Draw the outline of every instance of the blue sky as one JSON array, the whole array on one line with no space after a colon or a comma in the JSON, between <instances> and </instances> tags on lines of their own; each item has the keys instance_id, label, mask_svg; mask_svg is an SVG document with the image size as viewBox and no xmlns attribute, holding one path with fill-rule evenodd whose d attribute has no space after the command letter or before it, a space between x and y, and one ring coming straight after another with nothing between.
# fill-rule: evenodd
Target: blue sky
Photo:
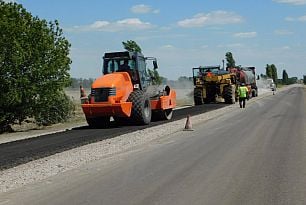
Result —
<instances>
[{"instance_id":1,"label":"blue sky","mask_svg":"<svg viewBox=\"0 0 306 205\"><path fill-rule=\"evenodd\" d=\"M191 0L187 1L163 0L148 1L134 0L121 1L87 0L16 0L34 15L47 20L59 20L60 24L64 31L64 35L72 45L70 54L72 59L71 72L72 77L95 78L101 75L102 57L104 52L123 50L121 41L135 40L141 47L145 56L152 56L157 57L161 75L169 79L176 79L181 76L192 76L191 68L203 65L222 65L222 60L226 52L232 52L237 65L246 66L255 66L258 73L264 73L266 64L276 64L280 79L285 68L290 77L296 76L300 78L306 74L306 0Z\"/></svg>"}]
</instances>

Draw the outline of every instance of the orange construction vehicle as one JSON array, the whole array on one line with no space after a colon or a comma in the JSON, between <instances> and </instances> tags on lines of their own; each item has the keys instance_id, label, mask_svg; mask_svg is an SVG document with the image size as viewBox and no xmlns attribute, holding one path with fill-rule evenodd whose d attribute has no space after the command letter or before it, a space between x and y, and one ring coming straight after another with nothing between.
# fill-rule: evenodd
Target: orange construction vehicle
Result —
<instances>
[{"instance_id":1,"label":"orange construction vehicle","mask_svg":"<svg viewBox=\"0 0 306 205\"><path fill-rule=\"evenodd\" d=\"M144 57L140 52L126 52L117 52L105 53L103 59L103 75L95 80L91 87L91 92L87 100L82 100L82 108L89 126L94 127L108 127L110 123L110 117L113 117L115 121L119 121L132 120L133 123L138 124L148 124L151 122L151 118L168 120L172 118L173 110L176 105L176 92L166 85L163 89L158 88L161 86L153 85L153 77L149 75L147 63L151 61L154 70L158 68L156 58L150 57Z\"/></svg>"}]
</instances>

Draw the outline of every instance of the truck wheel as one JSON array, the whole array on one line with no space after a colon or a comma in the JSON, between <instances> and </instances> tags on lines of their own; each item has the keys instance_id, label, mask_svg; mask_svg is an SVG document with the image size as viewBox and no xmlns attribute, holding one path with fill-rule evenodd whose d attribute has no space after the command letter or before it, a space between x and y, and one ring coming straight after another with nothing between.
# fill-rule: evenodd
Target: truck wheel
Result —
<instances>
[{"instance_id":1,"label":"truck wheel","mask_svg":"<svg viewBox=\"0 0 306 205\"><path fill-rule=\"evenodd\" d=\"M254 88L252 91L252 97L257 97L258 95L256 90Z\"/></svg>"},{"instance_id":2,"label":"truck wheel","mask_svg":"<svg viewBox=\"0 0 306 205\"><path fill-rule=\"evenodd\" d=\"M225 103L230 104L234 104L235 102L235 87L230 85L226 87L225 86L223 93L224 93L223 97L224 96Z\"/></svg>"},{"instance_id":3,"label":"truck wheel","mask_svg":"<svg viewBox=\"0 0 306 205\"><path fill-rule=\"evenodd\" d=\"M86 118L88 125L92 128L106 128L110 126L110 117L96 117L94 118Z\"/></svg>"},{"instance_id":4,"label":"truck wheel","mask_svg":"<svg viewBox=\"0 0 306 205\"><path fill-rule=\"evenodd\" d=\"M203 98L203 94L201 89L199 89L195 88L194 91L194 104L197 105L202 105L204 103Z\"/></svg>"},{"instance_id":5,"label":"truck wheel","mask_svg":"<svg viewBox=\"0 0 306 205\"><path fill-rule=\"evenodd\" d=\"M151 121L152 112L151 109L151 103L149 98L144 92L140 90L135 90L137 91L133 91L128 98L127 102L132 102L132 111L131 115L132 119L136 121L137 124L149 124Z\"/></svg>"},{"instance_id":6,"label":"truck wheel","mask_svg":"<svg viewBox=\"0 0 306 205\"><path fill-rule=\"evenodd\" d=\"M113 117L116 124L118 125L122 125L127 122L128 122L128 119L124 117L117 117L115 116Z\"/></svg>"},{"instance_id":7,"label":"truck wheel","mask_svg":"<svg viewBox=\"0 0 306 205\"><path fill-rule=\"evenodd\" d=\"M213 100L210 98L206 98L204 101L205 104L210 104Z\"/></svg>"}]
</instances>

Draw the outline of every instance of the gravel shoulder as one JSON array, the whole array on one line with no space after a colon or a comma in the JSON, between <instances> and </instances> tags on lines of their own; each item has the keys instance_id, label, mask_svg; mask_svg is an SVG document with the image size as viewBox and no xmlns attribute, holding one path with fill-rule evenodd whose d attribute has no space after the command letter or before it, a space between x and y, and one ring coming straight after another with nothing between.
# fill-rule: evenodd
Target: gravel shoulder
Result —
<instances>
[{"instance_id":1,"label":"gravel shoulder","mask_svg":"<svg viewBox=\"0 0 306 205\"><path fill-rule=\"evenodd\" d=\"M75 169L86 164L87 163L102 159L109 160L109 159L114 160L118 154L136 149L139 146L143 146L155 140L161 139L171 135L171 134L182 131L186 123L186 119L180 120L126 134L99 142L87 145L73 149L47 157L26 163L10 169L5 170L0 172L0 193L9 191L23 186L27 184L36 182L69 170ZM238 103L217 110L194 116L191 116L192 125L202 123L208 120L215 119L229 113L239 112ZM25 138L34 137L43 134L61 131L66 129L70 129L74 126L80 126L84 125L84 122L80 124L61 127L61 126L46 130L42 130L32 131L23 136L15 136L14 140ZM259 97L251 99L247 102L247 106L254 102L266 97L272 96L272 92L263 90L259 93ZM1 137L0 143L5 141L6 137ZM7 136L7 138L13 139L12 136ZM290 88L288 87L281 89L284 90Z\"/></svg>"}]
</instances>

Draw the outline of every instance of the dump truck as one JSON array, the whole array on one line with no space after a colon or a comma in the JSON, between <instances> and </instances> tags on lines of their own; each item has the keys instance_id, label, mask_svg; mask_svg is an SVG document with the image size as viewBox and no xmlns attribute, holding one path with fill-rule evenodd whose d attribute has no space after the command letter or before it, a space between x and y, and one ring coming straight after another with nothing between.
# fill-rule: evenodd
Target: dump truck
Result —
<instances>
[{"instance_id":1,"label":"dump truck","mask_svg":"<svg viewBox=\"0 0 306 205\"><path fill-rule=\"evenodd\" d=\"M176 105L176 92L168 86L164 86L161 88L153 83L154 81L153 76L150 76L147 65L152 62L152 69L158 69L156 57L145 57L141 52L134 52L124 51L122 52L113 52L105 53L103 59L103 75L96 79L91 86L91 92L88 97L83 98L81 105L87 121L90 127L109 127L111 117L116 121L120 122L125 121L129 121L135 124L149 124L152 118L159 120L169 120L172 118L173 110Z\"/></svg>"},{"instance_id":2,"label":"dump truck","mask_svg":"<svg viewBox=\"0 0 306 205\"><path fill-rule=\"evenodd\" d=\"M237 83L236 74L220 69L220 66L202 66L191 69L193 70L194 96L194 101L195 105L201 105L204 103L208 103L215 102L219 99L224 100L225 103L232 104L236 103Z\"/></svg>"},{"instance_id":3,"label":"dump truck","mask_svg":"<svg viewBox=\"0 0 306 205\"><path fill-rule=\"evenodd\" d=\"M248 98L255 97L259 96L258 95L258 88L256 82L256 80L255 67L236 67L234 68L230 68L226 69L231 73L234 73L236 76L237 82L237 86L238 86L242 83L243 83L248 87L249 93Z\"/></svg>"}]
</instances>

